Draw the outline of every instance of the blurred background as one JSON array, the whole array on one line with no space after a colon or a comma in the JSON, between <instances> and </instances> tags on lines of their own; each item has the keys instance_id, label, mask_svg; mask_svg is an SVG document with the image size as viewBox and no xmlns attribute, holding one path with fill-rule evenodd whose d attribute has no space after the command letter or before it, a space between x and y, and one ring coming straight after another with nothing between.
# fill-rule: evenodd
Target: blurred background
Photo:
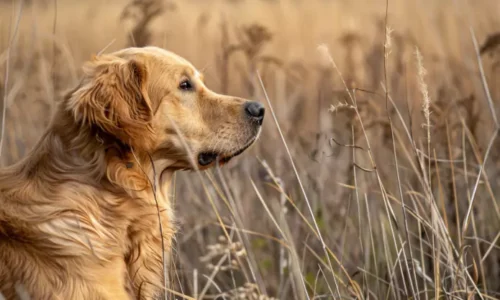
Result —
<instances>
[{"instance_id":1,"label":"blurred background","mask_svg":"<svg viewBox=\"0 0 500 300\"><path fill-rule=\"evenodd\" d=\"M0 5L0 88L3 132L0 161L3 167L20 160L44 132L58 99L78 83L82 63L101 51L109 52L128 46L157 45L183 56L204 73L208 86L215 91L262 101L268 109L263 132L256 145L223 168L197 173L177 173L171 195L178 214L178 233L171 268L171 286L167 288L172 299L490 299L500 298L500 147L498 117L500 94L500 2L496 0L223 0L84 0L1 0Z\"/></svg>"}]
</instances>

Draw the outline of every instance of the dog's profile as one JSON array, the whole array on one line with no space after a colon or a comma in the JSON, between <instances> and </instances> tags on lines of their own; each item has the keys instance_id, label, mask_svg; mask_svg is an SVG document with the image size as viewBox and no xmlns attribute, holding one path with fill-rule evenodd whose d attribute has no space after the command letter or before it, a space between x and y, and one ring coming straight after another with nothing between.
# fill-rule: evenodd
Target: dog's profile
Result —
<instances>
[{"instance_id":1,"label":"dog's profile","mask_svg":"<svg viewBox=\"0 0 500 300\"><path fill-rule=\"evenodd\" d=\"M201 74L186 60L168 51L154 47L130 48L95 57L83 66L84 75L80 84L66 95L59 104L51 123L37 144L25 158L10 167L0 170L0 293L7 299L16 299L19 286L33 299L153 299L164 293L161 226L166 258L170 252L172 239L175 232L174 215L168 197L171 178L175 170L202 169L225 163L248 148L258 137L264 116L264 107L258 103L215 93L205 86Z\"/></svg>"}]
</instances>

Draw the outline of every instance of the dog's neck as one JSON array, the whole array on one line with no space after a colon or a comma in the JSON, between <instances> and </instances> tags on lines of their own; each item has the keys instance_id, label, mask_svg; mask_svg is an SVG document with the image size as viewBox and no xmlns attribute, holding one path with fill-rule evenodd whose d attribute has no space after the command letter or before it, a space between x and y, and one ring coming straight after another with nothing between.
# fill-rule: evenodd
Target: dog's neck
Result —
<instances>
[{"instance_id":1,"label":"dog's neck","mask_svg":"<svg viewBox=\"0 0 500 300\"><path fill-rule=\"evenodd\" d=\"M168 168L174 163L172 161L165 159L161 159L153 161L151 170L147 173L150 180L153 184L153 189L156 193L156 195L160 197L162 201L168 201L169 197L169 192L174 173L174 171Z\"/></svg>"},{"instance_id":2,"label":"dog's neck","mask_svg":"<svg viewBox=\"0 0 500 300\"><path fill-rule=\"evenodd\" d=\"M121 190L130 194L155 190L163 198L167 197L174 170L170 168L175 162L162 158L158 158L144 151L138 151L96 129L83 128L75 122L74 118L60 109L54 117L57 121L52 124L31 153L29 158L20 163L20 171L25 174L33 174L37 172L43 172L58 173L57 177L64 181L66 174L68 180L76 178L94 185L101 185L114 191Z\"/></svg>"}]
</instances>

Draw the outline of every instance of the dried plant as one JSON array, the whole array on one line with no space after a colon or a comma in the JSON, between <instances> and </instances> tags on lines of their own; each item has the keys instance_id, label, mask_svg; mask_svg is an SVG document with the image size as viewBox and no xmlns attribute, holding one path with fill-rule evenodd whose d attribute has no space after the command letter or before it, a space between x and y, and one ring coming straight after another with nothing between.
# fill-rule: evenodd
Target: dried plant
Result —
<instances>
[{"instance_id":1,"label":"dried plant","mask_svg":"<svg viewBox=\"0 0 500 300\"><path fill-rule=\"evenodd\" d=\"M499 32L491 34L487 37L483 44L480 48L480 53L483 54L493 54L495 51L498 52L500 44L500 32Z\"/></svg>"},{"instance_id":2,"label":"dried plant","mask_svg":"<svg viewBox=\"0 0 500 300\"><path fill-rule=\"evenodd\" d=\"M174 11L176 8L175 4L171 2L166 2L162 0L133 0L123 9L121 16L121 21L132 21L134 24L130 32L129 41L128 45L139 47L147 46L151 41L150 23L166 11Z\"/></svg>"},{"instance_id":3,"label":"dried plant","mask_svg":"<svg viewBox=\"0 0 500 300\"><path fill-rule=\"evenodd\" d=\"M246 68L240 68L243 78L246 79L253 76L258 64L261 63L267 65L271 64L280 67L281 67L285 64L277 57L261 55L263 47L272 40L272 35L266 27L259 24L252 24L244 27L236 31L238 42L233 44L229 42L229 31L227 23L223 22L221 26L222 36L221 40L222 48L222 56L220 60L221 65L220 69L221 75L221 88L223 92L227 92L229 73L229 62L231 57L238 52L242 52L245 56L248 67ZM253 94L253 84L247 80L244 80L247 84L249 91L249 95Z\"/></svg>"},{"instance_id":4,"label":"dried plant","mask_svg":"<svg viewBox=\"0 0 500 300\"><path fill-rule=\"evenodd\" d=\"M266 296L261 294L257 285L249 283L247 283L242 286L226 292L220 294L213 298L225 298L237 300L278 300L275 298Z\"/></svg>"},{"instance_id":5,"label":"dried plant","mask_svg":"<svg viewBox=\"0 0 500 300\"><path fill-rule=\"evenodd\" d=\"M26 1L17 41L11 51L8 82L5 86L8 42L15 24L18 1L0 1L0 95L6 95L5 132L1 163L8 166L22 158L42 133L58 93L74 85L82 62L116 38L112 47L164 45L164 37L153 33L168 31L168 48L185 56L204 72L208 85L220 84L219 92L269 102L263 131L257 145L215 173L222 176L206 185L192 176L176 175L175 192L176 218L179 228L172 273L172 297L190 299L307 299L300 291L306 291L310 299L496 299L500 293L500 233L500 145L497 126L490 115L500 107L500 34L484 30L498 25L493 0L463 2L463 13L481 17L468 19L478 35L486 38L479 48L480 61L463 30L463 18L449 12L449 6L437 1L425 0L409 9L393 9L389 0L388 18L380 18L382 7L369 1L262 1L252 0L202 1L134 0L125 2L92 0L84 1L57 0L59 10L55 13L55 1ZM323 43L330 46L321 58L314 48ZM130 34L116 37L124 23L130 25ZM478 76L478 63L484 65L484 79ZM407 1L394 0L398 7L407 8ZM212 180L214 172L206 172L205 176ZM119 22L109 17L121 14ZM256 76L261 75L263 88Z\"/></svg>"}]
</instances>

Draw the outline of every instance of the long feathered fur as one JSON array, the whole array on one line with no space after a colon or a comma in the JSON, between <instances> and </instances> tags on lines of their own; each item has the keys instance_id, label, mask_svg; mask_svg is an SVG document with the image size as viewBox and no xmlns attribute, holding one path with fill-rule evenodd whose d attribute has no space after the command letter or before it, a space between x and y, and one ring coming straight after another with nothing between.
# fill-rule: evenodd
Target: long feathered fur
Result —
<instances>
[{"instance_id":1,"label":"long feathered fur","mask_svg":"<svg viewBox=\"0 0 500 300\"><path fill-rule=\"evenodd\" d=\"M140 63L105 55L88 63L84 68L85 78L78 88L68 94L59 107L50 126L35 147L22 161L0 172L0 290L7 299L14 299L18 283L35 299L132 299L138 297L148 299L161 292L163 285L159 226L151 183L147 173L151 171L152 166L146 155L154 142L151 135L151 104L144 87L147 75ZM169 249L174 230L171 210L167 197L159 198L165 239ZM131 282L128 292L124 289Z\"/></svg>"}]
</instances>

